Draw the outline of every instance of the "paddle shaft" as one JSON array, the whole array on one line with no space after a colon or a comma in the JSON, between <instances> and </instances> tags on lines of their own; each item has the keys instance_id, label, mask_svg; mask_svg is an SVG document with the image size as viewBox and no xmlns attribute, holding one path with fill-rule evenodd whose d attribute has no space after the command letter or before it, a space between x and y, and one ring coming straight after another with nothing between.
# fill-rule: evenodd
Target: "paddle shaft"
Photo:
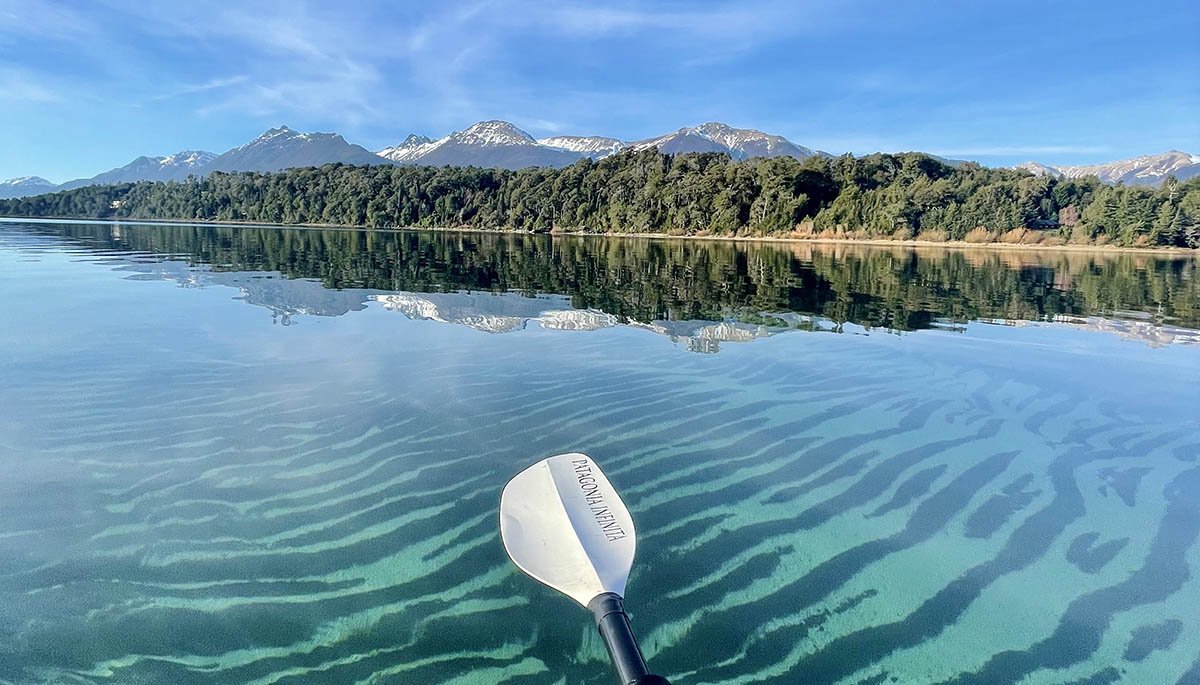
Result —
<instances>
[{"instance_id":1,"label":"paddle shaft","mask_svg":"<svg viewBox=\"0 0 1200 685\"><path fill-rule=\"evenodd\" d=\"M588 607L594 614L598 628L619 678L621 685L669 685L668 681L661 676L650 673L631 628L628 617L623 608L623 599L617 593L607 592L598 595L589 602Z\"/></svg>"}]
</instances>

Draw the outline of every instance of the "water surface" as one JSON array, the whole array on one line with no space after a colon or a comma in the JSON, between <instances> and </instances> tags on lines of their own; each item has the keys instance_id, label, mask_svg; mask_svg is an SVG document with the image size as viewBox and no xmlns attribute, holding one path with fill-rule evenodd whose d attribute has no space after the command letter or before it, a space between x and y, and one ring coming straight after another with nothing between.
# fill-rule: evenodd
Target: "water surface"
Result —
<instances>
[{"instance_id":1,"label":"water surface","mask_svg":"<svg viewBox=\"0 0 1200 685\"><path fill-rule=\"evenodd\" d=\"M0 222L0 683L609 683L612 676L587 612L515 571L499 544L495 506L506 479L539 457L579 449L599 461L634 513L640 540L628 601L647 656L676 683L1191 683L1200 676L1200 384L1200 285L1194 261L1124 254L962 252L482 235Z\"/></svg>"}]
</instances>

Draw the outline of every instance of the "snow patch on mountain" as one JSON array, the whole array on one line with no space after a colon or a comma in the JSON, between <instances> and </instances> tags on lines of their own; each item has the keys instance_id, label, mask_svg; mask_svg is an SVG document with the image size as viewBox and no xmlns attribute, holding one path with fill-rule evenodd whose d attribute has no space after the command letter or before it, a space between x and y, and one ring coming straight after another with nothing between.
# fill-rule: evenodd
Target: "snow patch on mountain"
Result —
<instances>
[{"instance_id":1,"label":"snow patch on mountain","mask_svg":"<svg viewBox=\"0 0 1200 685\"><path fill-rule=\"evenodd\" d=\"M448 140L448 136L435 141L425 136L410 134L405 140L398 145L392 146L376 152L380 157L400 163L407 163L412 162Z\"/></svg>"},{"instance_id":2,"label":"snow patch on mountain","mask_svg":"<svg viewBox=\"0 0 1200 685\"><path fill-rule=\"evenodd\" d=\"M549 147L576 153L594 158L601 158L619 152L626 144L617 139L599 136L555 136L536 140L538 144Z\"/></svg>"},{"instance_id":3,"label":"snow patch on mountain","mask_svg":"<svg viewBox=\"0 0 1200 685\"><path fill-rule=\"evenodd\" d=\"M272 172L289 168L317 166L332 163L338 163L359 165L385 164L390 162L359 146L348 143L341 135L334 133L301 133L284 126L268 130L260 136L246 144L230 150L215 158L204 167L205 173L213 171L233 172L242 171Z\"/></svg>"},{"instance_id":4,"label":"snow patch on mountain","mask_svg":"<svg viewBox=\"0 0 1200 685\"><path fill-rule=\"evenodd\" d=\"M58 185L38 176L23 176L0 182L0 199L9 199L49 193L59 189Z\"/></svg>"},{"instance_id":5,"label":"snow patch on mountain","mask_svg":"<svg viewBox=\"0 0 1200 685\"><path fill-rule=\"evenodd\" d=\"M1171 150L1160 154L1139 156L1135 158L1100 164L1063 166L1055 167L1034 162L1027 162L1014 168L1027 170L1036 175L1048 174L1060 177L1075 179L1094 175L1106 183L1123 183L1129 185L1157 185L1172 175L1181 181L1200 176L1200 156L1176 150Z\"/></svg>"},{"instance_id":6,"label":"snow patch on mountain","mask_svg":"<svg viewBox=\"0 0 1200 685\"><path fill-rule=\"evenodd\" d=\"M451 141L459 144L489 146L537 145L537 141L529 134L510 123L496 120L478 122L462 132L458 132L450 136Z\"/></svg>"},{"instance_id":7,"label":"snow patch on mountain","mask_svg":"<svg viewBox=\"0 0 1200 685\"><path fill-rule=\"evenodd\" d=\"M215 153L204 151L182 151L171 155L158 158L160 167L189 168L194 168L206 165L217 157Z\"/></svg>"},{"instance_id":8,"label":"snow patch on mountain","mask_svg":"<svg viewBox=\"0 0 1200 685\"><path fill-rule=\"evenodd\" d=\"M381 150L379 155L396 163L433 166L473 166L483 168L518 169L529 167L561 167L571 165L583 157L580 153L540 144L529 134L508 122L490 120L476 123L465 130L453 133L436 141L411 136L399 145Z\"/></svg>"},{"instance_id":9,"label":"snow patch on mountain","mask_svg":"<svg viewBox=\"0 0 1200 685\"><path fill-rule=\"evenodd\" d=\"M720 122L709 122L699 126L681 128L675 132L630 144L628 148L637 151L655 148L665 153L708 152L725 152L735 159L740 160L757 157L789 156L801 160L814 156L831 156L826 153L795 144L783 137L752 129L739 129Z\"/></svg>"},{"instance_id":10,"label":"snow patch on mountain","mask_svg":"<svg viewBox=\"0 0 1200 685\"><path fill-rule=\"evenodd\" d=\"M15 187L38 186L51 186L56 185L45 179L37 176L23 176L9 179L0 183L0 185Z\"/></svg>"},{"instance_id":11,"label":"snow patch on mountain","mask_svg":"<svg viewBox=\"0 0 1200 685\"><path fill-rule=\"evenodd\" d=\"M1056 178L1062 177L1062 173L1056 168L1043 164L1031 160L1031 161L1016 165L1014 169L1024 170L1029 172L1036 176L1050 176Z\"/></svg>"}]
</instances>

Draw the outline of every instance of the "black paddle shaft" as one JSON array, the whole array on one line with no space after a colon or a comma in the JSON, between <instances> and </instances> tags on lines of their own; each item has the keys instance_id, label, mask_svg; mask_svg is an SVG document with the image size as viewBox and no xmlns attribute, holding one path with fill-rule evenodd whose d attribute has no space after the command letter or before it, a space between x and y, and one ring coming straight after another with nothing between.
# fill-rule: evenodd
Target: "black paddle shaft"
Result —
<instances>
[{"instance_id":1,"label":"black paddle shaft","mask_svg":"<svg viewBox=\"0 0 1200 685\"><path fill-rule=\"evenodd\" d=\"M650 673L633 633L623 606L623 599L616 593L607 592L598 595L589 602L588 607L594 614L599 632L603 639L619 678L620 685L670 685L665 678Z\"/></svg>"}]
</instances>

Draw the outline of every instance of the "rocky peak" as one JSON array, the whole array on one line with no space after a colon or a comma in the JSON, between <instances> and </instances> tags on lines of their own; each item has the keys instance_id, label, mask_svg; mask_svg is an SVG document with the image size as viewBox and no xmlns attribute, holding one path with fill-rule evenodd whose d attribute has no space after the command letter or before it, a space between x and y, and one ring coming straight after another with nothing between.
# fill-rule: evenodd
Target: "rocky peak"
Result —
<instances>
[{"instance_id":1,"label":"rocky peak","mask_svg":"<svg viewBox=\"0 0 1200 685\"><path fill-rule=\"evenodd\" d=\"M477 122L467 129L452 136L454 141L461 144L493 146L518 145L537 145L536 141L529 134L510 123L497 120Z\"/></svg>"}]
</instances>

